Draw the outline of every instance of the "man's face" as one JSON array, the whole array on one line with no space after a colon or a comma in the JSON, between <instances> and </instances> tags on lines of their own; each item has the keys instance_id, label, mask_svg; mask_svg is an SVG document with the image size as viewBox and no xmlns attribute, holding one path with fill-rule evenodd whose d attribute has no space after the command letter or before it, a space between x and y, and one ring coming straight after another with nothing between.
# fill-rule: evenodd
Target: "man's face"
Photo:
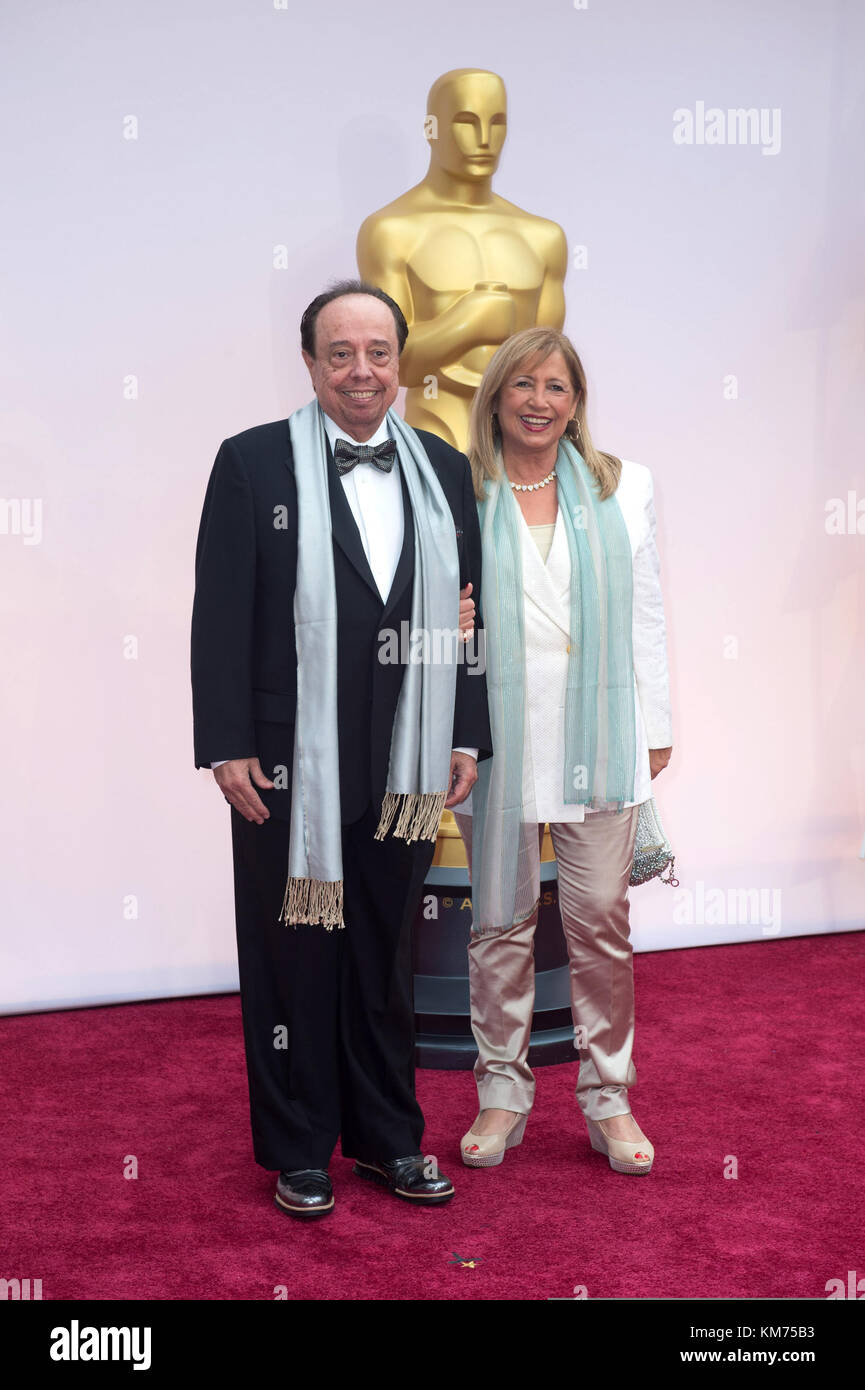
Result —
<instances>
[{"instance_id":1,"label":"man's face","mask_svg":"<svg viewBox=\"0 0 865 1390\"><path fill-rule=\"evenodd\" d=\"M315 393L323 410L337 425L358 442L365 442L375 433L397 396L399 359L395 321L388 305L367 294L350 294L332 301L319 312L315 328L315 357L303 352Z\"/></svg>"},{"instance_id":2,"label":"man's face","mask_svg":"<svg viewBox=\"0 0 865 1390\"><path fill-rule=\"evenodd\" d=\"M433 159L451 174L472 180L488 179L496 170L506 134L506 98L504 86L498 77L484 72L454 79L441 93L436 113L438 120L438 139L429 141Z\"/></svg>"}]
</instances>

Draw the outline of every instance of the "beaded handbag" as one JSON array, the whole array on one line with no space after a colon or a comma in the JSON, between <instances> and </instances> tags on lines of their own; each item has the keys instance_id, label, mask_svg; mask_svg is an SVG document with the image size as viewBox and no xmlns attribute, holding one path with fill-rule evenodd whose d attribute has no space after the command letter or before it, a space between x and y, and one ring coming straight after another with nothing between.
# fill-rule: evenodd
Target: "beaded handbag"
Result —
<instances>
[{"instance_id":1,"label":"beaded handbag","mask_svg":"<svg viewBox=\"0 0 865 1390\"><path fill-rule=\"evenodd\" d=\"M678 886L678 879L674 877L675 856L663 830L653 797L638 806L638 818L633 862L629 881L632 886L638 885L657 877L662 881L674 887ZM667 877L661 877L667 868Z\"/></svg>"}]
</instances>

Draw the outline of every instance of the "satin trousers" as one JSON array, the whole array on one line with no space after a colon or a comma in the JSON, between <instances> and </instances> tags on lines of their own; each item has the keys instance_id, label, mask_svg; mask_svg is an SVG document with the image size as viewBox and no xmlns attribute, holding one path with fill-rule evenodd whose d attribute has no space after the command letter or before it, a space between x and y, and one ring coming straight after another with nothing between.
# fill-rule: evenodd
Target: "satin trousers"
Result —
<instances>
[{"instance_id":1,"label":"satin trousers","mask_svg":"<svg viewBox=\"0 0 865 1390\"><path fill-rule=\"evenodd\" d=\"M575 1097L585 1117L598 1120L630 1112L629 1090L637 1081L632 1055L634 1032L633 958L630 937L628 891L639 808L631 807L622 812L594 812L583 821L549 825L557 862L559 907L569 960L570 1004L580 1065ZM501 1108L528 1114L534 1101L535 1081L527 1060L534 1004L534 936L538 910L527 920L496 935L472 936L468 949L472 1031L479 1050L474 1070L480 1108ZM455 813L471 868L471 818Z\"/></svg>"}]
</instances>

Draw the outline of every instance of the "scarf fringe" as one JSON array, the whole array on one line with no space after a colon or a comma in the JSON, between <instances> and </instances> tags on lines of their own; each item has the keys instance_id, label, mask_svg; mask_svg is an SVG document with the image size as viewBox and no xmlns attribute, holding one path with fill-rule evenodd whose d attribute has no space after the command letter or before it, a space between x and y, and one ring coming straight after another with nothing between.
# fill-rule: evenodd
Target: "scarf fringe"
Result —
<instances>
[{"instance_id":1,"label":"scarf fringe","mask_svg":"<svg viewBox=\"0 0 865 1390\"><path fill-rule=\"evenodd\" d=\"M343 928L343 881L321 881L309 878L290 877L287 882L283 904L279 919L288 925L307 924L322 924L328 932L335 927Z\"/></svg>"},{"instance_id":2,"label":"scarf fringe","mask_svg":"<svg viewBox=\"0 0 865 1390\"><path fill-rule=\"evenodd\" d=\"M439 793L399 793L387 792L384 798L379 825L375 834L375 840L384 839L396 815L397 819L393 833L394 837L404 839L408 842L420 839L435 840L448 792L444 791Z\"/></svg>"}]
</instances>

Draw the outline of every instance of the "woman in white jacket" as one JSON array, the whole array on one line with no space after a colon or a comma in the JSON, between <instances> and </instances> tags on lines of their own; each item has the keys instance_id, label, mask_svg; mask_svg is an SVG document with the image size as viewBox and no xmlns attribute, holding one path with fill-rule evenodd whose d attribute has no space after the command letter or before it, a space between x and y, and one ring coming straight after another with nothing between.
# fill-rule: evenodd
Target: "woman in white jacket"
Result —
<instances>
[{"instance_id":1,"label":"woman in white jacket","mask_svg":"<svg viewBox=\"0 0 865 1390\"><path fill-rule=\"evenodd\" d=\"M494 757L481 764L472 798L455 813L472 873L473 922L469 953L472 1025L479 1052L475 1068L480 1113L461 1142L461 1159L470 1167L494 1166L522 1139L535 1090L527 1059L534 1000L533 938L539 901L540 845L544 823L549 823L558 869L559 903L570 963L571 1007L580 1062L577 1096L593 1148L607 1155L616 1172L648 1174L655 1151L630 1112L629 1088L635 1084L633 966L629 930L628 888L639 804L650 797L650 780L669 762L672 744L665 634L650 471L594 449L586 420L586 373L569 339L554 330L535 327L511 337L493 356L473 402L469 451L481 519L484 587L483 614Z\"/></svg>"}]
</instances>

